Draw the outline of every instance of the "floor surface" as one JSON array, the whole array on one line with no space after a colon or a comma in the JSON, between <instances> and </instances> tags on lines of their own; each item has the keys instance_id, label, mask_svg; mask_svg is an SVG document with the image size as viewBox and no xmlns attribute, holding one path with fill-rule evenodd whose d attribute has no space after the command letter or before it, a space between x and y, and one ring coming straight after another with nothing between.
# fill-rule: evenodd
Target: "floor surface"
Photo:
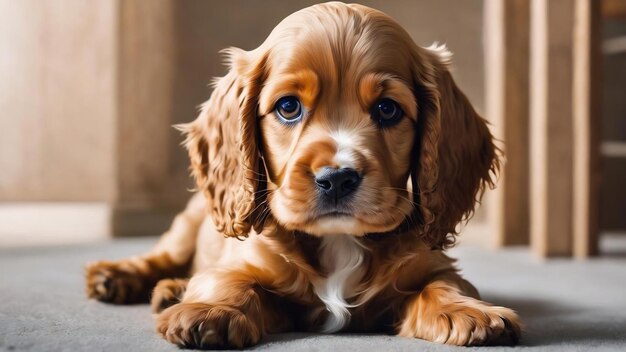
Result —
<instances>
[{"instance_id":1,"label":"floor surface","mask_svg":"<svg viewBox=\"0 0 626 352\"><path fill-rule=\"evenodd\" d=\"M82 264L95 259L115 259L139 253L150 247L155 239L134 239L87 246L0 249L0 351L179 351L176 347L159 338L154 331L154 322L148 305L114 306L87 300L83 291ZM563 351L626 351L626 254L614 255L584 262L563 259L547 261L536 260L524 249L511 249L495 251L461 246L450 253L460 259L459 264L465 276L476 285L485 299L499 305L508 306L518 311L526 326L520 345L513 349ZM480 348L462 348L439 345L419 340L380 335L337 335L285 334L267 337L256 349L262 350L293 351L472 351ZM487 351L511 350L512 348L481 348Z\"/></svg>"}]
</instances>

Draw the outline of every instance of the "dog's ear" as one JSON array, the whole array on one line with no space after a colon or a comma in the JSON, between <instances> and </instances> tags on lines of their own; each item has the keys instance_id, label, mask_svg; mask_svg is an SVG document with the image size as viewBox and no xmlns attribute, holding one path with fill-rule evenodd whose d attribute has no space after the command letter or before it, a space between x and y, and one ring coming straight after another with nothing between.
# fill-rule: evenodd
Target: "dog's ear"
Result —
<instances>
[{"instance_id":1,"label":"dog's ear","mask_svg":"<svg viewBox=\"0 0 626 352\"><path fill-rule=\"evenodd\" d=\"M434 47L422 49L415 53L415 81L419 107L415 150L416 154L411 173L415 200L418 205L419 217L423 225L422 234L426 242L434 248L446 248L454 243L458 223L472 216L476 202L480 201L486 186L494 187L494 180L499 168L498 149L494 146L493 139L485 120L478 115L467 98L456 85L449 71L449 54L445 47Z\"/></svg>"},{"instance_id":2,"label":"dog's ear","mask_svg":"<svg viewBox=\"0 0 626 352\"><path fill-rule=\"evenodd\" d=\"M217 229L225 236L241 238L247 237L252 227L258 228L256 221L261 201L259 195L264 194L265 180L264 169L261 164L257 140L257 115L258 97L264 77L264 59L253 57L252 53L233 48L224 51L230 64L229 74L215 81L215 88L208 101L203 104L199 117L193 122L180 126L186 137L185 145L188 150L191 163L191 170L198 187L207 197L212 219Z\"/></svg>"}]
</instances>

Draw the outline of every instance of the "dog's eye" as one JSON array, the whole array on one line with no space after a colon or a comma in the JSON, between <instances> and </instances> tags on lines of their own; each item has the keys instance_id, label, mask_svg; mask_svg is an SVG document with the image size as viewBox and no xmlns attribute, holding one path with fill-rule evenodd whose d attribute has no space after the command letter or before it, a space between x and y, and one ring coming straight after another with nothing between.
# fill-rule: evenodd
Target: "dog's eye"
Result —
<instances>
[{"instance_id":1,"label":"dog's eye","mask_svg":"<svg viewBox=\"0 0 626 352\"><path fill-rule=\"evenodd\" d=\"M400 120L404 113L398 103L393 100L388 98L385 98L378 101L373 107L371 113L373 119L382 127L387 127L395 125Z\"/></svg>"},{"instance_id":2,"label":"dog's eye","mask_svg":"<svg viewBox=\"0 0 626 352\"><path fill-rule=\"evenodd\" d=\"M290 123L296 122L301 119L302 115L302 107L300 101L296 97L292 96L288 96L279 99L275 106L275 111L277 115L283 122Z\"/></svg>"}]
</instances>

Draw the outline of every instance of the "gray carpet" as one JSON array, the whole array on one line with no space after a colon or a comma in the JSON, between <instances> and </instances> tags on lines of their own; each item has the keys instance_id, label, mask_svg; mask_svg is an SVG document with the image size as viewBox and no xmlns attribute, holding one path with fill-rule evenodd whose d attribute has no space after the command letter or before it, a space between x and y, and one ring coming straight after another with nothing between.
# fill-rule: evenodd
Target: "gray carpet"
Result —
<instances>
[{"instance_id":1,"label":"gray carpet","mask_svg":"<svg viewBox=\"0 0 626 352\"><path fill-rule=\"evenodd\" d=\"M0 249L0 351L178 351L176 347L166 342L155 334L153 318L147 305L125 306L114 306L86 300L83 291L82 264L90 260L106 258L113 259L139 253L150 247L154 239L134 239L97 245L47 248ZM517 349L569 351L609 350L626 351L626 256L611 256L586 262L559 260L544 262L534 259L524 248L493 252L471 247L461 247L451 252L458 257L465 276L478 287L485 299L517 310L526 324L526 331ZM419 340L380 335L331 335L286 334L267 337L257 348L261 350L294 351L427 351L476 350L481 348L458 348L434 344ZM489 351L509 350L511 348L482 348Z\"/></svg>"}]
</instances>

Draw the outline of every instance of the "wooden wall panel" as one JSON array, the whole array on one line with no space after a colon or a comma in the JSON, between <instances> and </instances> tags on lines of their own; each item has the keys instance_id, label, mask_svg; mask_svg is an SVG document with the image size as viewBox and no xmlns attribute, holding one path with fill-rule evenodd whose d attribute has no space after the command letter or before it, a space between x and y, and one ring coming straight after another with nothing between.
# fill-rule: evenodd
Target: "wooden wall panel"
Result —
<instances>
[{"instance_id":1,"label":"wooden wall panel","mask_svg":"<svg viewBox=\"0 0 626 352\"><path fill-rule=\"evenodd\" d=\"M569 256L586 257L597 253L598 211L598 129L600 121L600 98L598 82L600 66L598 58L599 52L599 2L591 0L533 0L531 26L531 158L531 246L538 256Z\"/></svg>"},{"instance_id":2,"label":"wooden wall panel","mask_svg":"<svg viewBox=\"0 0 626 352\"><path fill-rule=\"evenodd\" d=\"M175 0L142 1L138 0L120 1L120 17L117 59L117 108L115 146L115 175L116 185L113 206L113 233L118 236L135 235L145 233L157 233L166 229L173 214L183 206L187 198L185 184L174 185L173 178L176 172L170 168L173 155L168 143L171 137L180 135L172 128L175 65L175 35L174 20Z\"/></svg>"},{"instance_id":3,"label":"wooden wall panel","mask_svg":"<svg viewBox=\"0 0 626 352\"><path fill-rule=\"evenodd\" d=\"M600 42L601 44L601 2L592 0L576 0L574 11L573 66L573 121L574 133L573 142L574 166L573 229L574 246L573 250L575 257L584 258L598 254L600 204L599 200L600 170L600 125L602 117L601 104L602 99L600 79L602 72Z\"/></svg>"},{"instance_id":4,"label":"wooden wall panel","mask_svg":"<svg viewBox=\"0 0 626 352\"><path fill-rule=\"evenodd\" d=\"M486 0L485 5L485 40L486 92L486 117L491 122L494 135L500 142L499 146L504 150L505 159L496 190L491 193L488 205L488 221L494 237L492 243L495 247L529 244L529 146L528 142L529 100L529 33L530 9L528 0Z\"/></svg>"},{"instance_id":5,"label":"wooden wall panel","mask_svg":"<svg viewBox=\"0 0 626 352\"><path fill-rule=\"evenodd\" d=\"M531 94L531 126L530 130L531 160L531 198L533 202L531 209L531 242L534 252L540 256L572 255L572 218L573 162L572 147L573 141L572 118L572 40L573 18L574 12L573 1L565 0L531 0Z\"/></svg>"}]
</instances>

